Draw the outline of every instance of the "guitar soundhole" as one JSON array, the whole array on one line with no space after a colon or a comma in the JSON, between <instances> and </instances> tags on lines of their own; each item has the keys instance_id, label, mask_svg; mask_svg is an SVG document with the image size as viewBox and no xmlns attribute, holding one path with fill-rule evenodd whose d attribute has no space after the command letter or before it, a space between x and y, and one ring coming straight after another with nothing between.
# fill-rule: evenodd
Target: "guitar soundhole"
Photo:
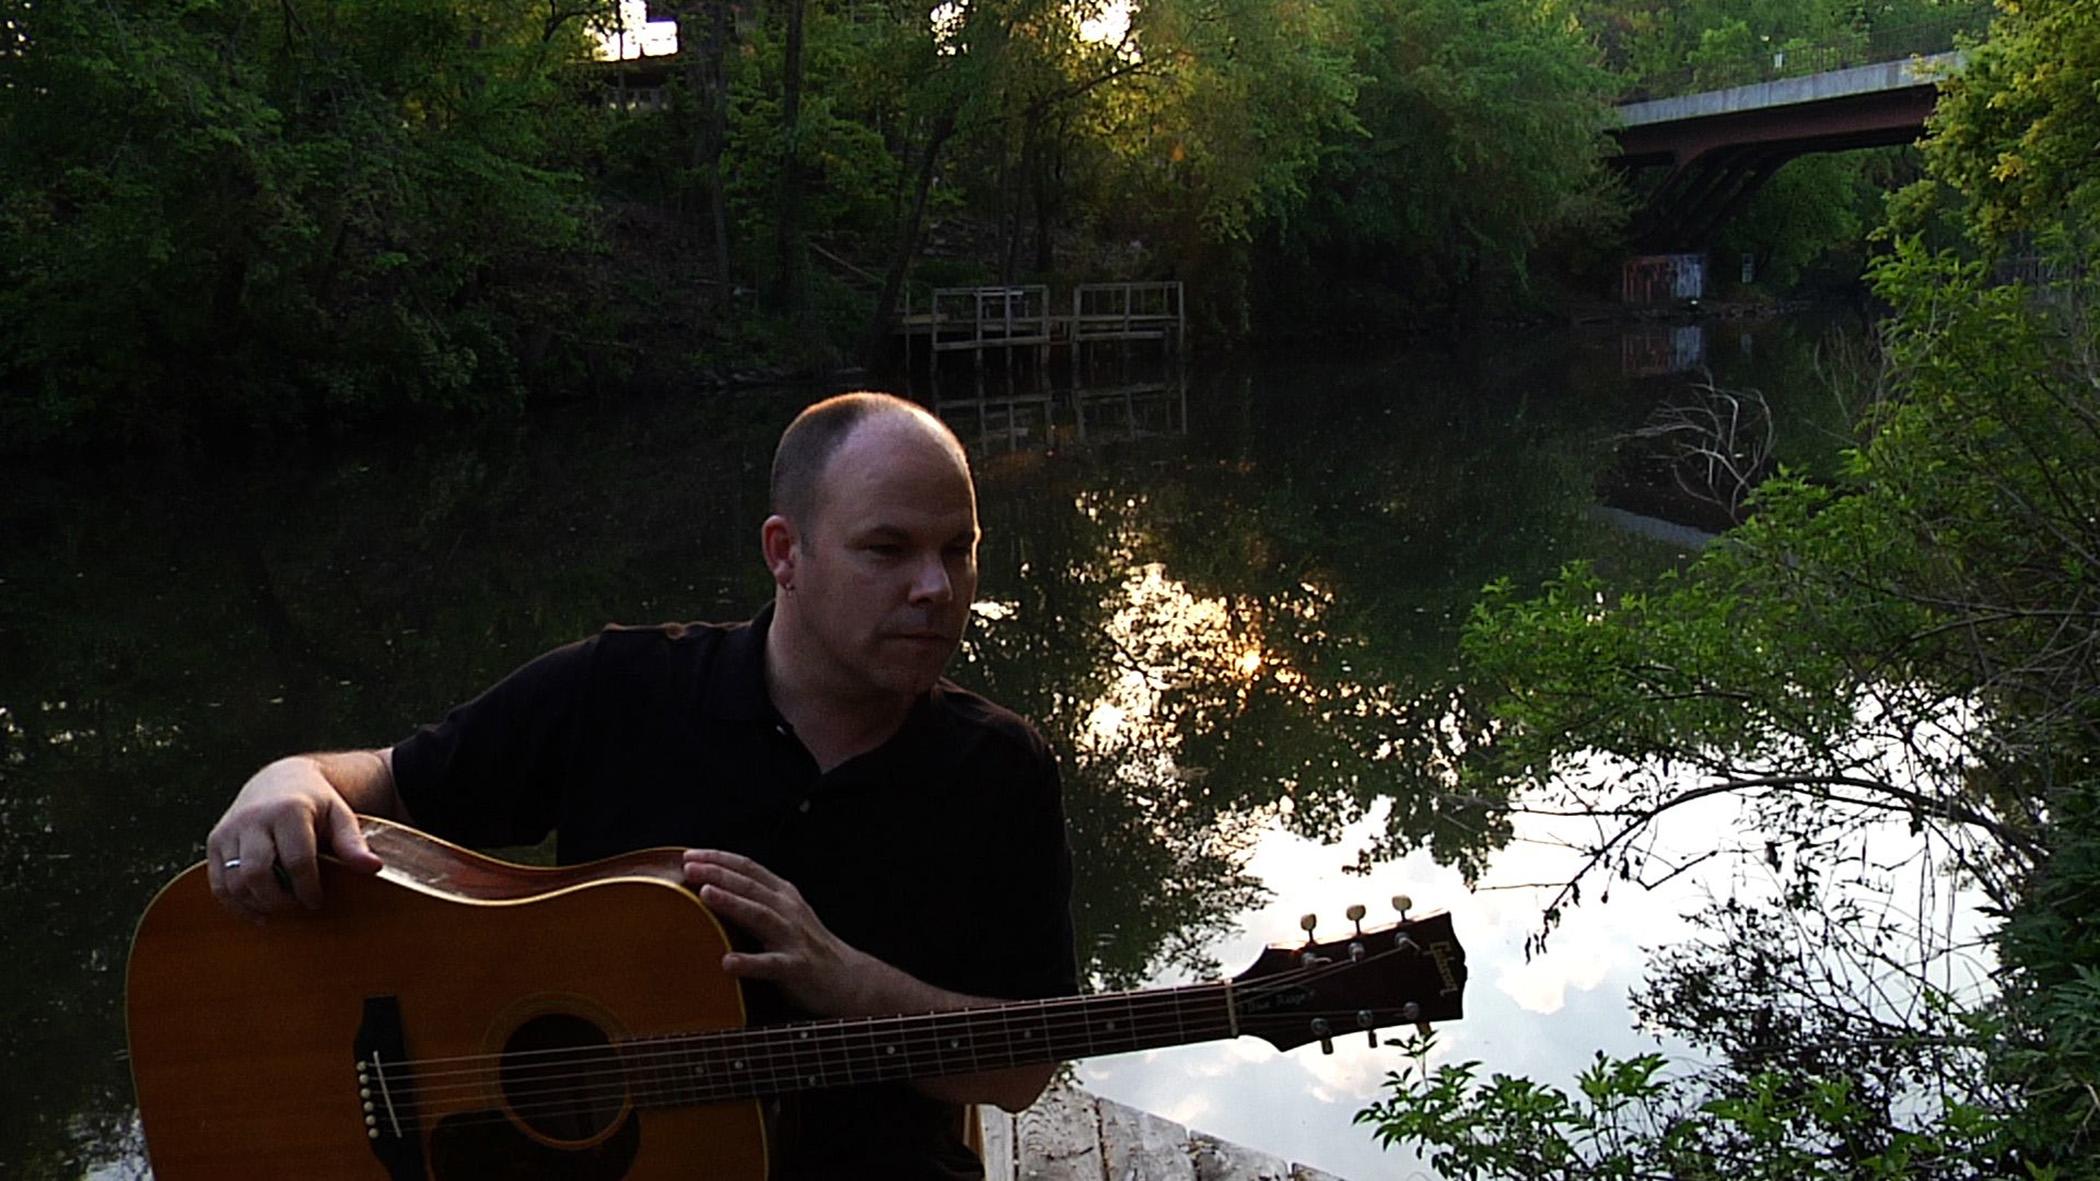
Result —
<instances>
[{"instance_id":1,"label":"guitar soundhole","mask_svg":"<svg viewBox=\"0 0 2100 1181\"><path fill-rule=\"evenodd\" d=\"M551 1141L577 1143L596 1139L614 1126L625 1106L626 1094L618 1056L603 1032L591 1022L570 1014L543 1014L524 1023L505 1042L501 1072L502 1091L513 1115L534 1133Z\"/></svg>"}]
</instances>

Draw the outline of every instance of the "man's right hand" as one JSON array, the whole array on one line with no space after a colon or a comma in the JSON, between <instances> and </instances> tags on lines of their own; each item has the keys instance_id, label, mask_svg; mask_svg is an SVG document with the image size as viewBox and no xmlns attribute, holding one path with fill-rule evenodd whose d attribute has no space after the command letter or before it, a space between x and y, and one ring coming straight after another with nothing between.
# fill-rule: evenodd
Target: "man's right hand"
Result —
<instances>
[{"instance_id":1,"label":"man's right hand","mask_svg":"<svg viewBox=\"0 0 2100 1181\"><path fill-rule=\"evenodd\" d=\"M362 810L384 814L398 812L386 752L355 752L347 754L293 756L267 765L247 782L207 838L206 855L210 886L215 896L232 912L257 922L300 906L315 910L322 903L318 857L325 851L354 871L376 873L382 862L365 844L351 800Z\"/></svg>"}]
</instances>

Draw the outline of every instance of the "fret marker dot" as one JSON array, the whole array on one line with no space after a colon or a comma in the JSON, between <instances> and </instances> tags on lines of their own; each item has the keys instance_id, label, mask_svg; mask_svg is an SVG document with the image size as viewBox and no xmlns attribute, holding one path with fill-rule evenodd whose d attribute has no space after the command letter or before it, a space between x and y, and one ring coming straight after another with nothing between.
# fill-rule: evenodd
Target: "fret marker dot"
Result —
<instances>
[{"instance_id":1,"label":"fret marker dot","mask_svg":"<svg viewBox=\"0 0 2100 1181\"><path fill-rule=\"evenodd\" d=\"M733 1069L742 1070L745 1068L745 1063L741 1060L737 1060L732 1062Z\"/></svg>"},{"instance_id":2,"label":"fret marker dot","mask_svg":"<svg viewBox=\"0 0 2100 1181\"><path fill-rule=\"evenodd\" d=\"M897 1047L893 1045L891 1045L885 1048L889 1054L894 1054L898 1052Z\"/></svg>"},{"instance_id":3,"label":"fret marker dot","mask_svg":"<svg viewBox=\"0 0 2100 1181\"><path fill-rule=\"evenodd\" d=\"M951 1048L955 1048L959 1047L959 1039L951 1039Z\"/></svg>"},{"instance_id":4,"label":"fret marker dot","mask_svg":"<svg viewBox=\"0 0 2100 1181\"><path fill-rule=\"evenodd\" d=\"M808 1077L807 1082L809 1086L814 1087L818 1085L820 1080L820 1076L813 1075Z\"/></svg>"}]
</instances>

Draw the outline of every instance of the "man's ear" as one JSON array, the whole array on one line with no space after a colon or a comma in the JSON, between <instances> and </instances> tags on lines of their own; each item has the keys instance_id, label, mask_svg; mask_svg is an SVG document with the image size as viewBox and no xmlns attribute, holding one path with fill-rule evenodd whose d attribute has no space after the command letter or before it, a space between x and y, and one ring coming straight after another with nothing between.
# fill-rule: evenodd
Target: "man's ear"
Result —
<instances>
[{"instance_id":1,"label":"man's ear","mask_svg":"<svg viewBox=\"0 0 2100 1181\"><path fill-rule=\"evenodd\" d=\"M766 565L777 586L784 590L792 589L799 546L799 538L792 522L783 516L776 514L768 517L762 525L761 534L762 551Z\"/></svg>"}]
</instances>

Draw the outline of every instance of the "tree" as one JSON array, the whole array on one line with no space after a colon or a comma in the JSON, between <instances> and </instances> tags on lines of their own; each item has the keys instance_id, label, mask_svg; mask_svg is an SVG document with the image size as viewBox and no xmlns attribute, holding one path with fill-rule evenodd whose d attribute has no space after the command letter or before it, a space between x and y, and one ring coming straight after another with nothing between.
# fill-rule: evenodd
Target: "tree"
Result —
<instances>
[{"instance_id":1,"label":"tree","mask_svg":"<svg viewBox=\"0 0 2100 1181\"><path fill-rule=\"evenodd\" d=\"M2092 1175L2100 1074L2093 1008L2100 956L2089 900L2099 883L2100 603L2100 348L2087 207L2090 161L2067 146L2100 125L2081 97L2056 90L2100 64L2089 5L2044 3L2007 11L1937 115L1926 155L1932 179L1903 199L1875 285L1895 309L1883 332L1888 399L1869 410L1844 472L1828 483L1781 475L1757 491L1754 514L1684 570L1639 587L1613 586L1575 565L1534 598L1492 587L1467 630L1470 667L1494 686L1495 741L1461 769L1459 791L1600 821L1584 870L1547 912L1541 939L1582 890L1664 871L1643 863L1647 835L1676 810L1717 795L1738 798L1747 818L1735 852L1768 862L1781 888L1770 898L1731 899L1705 916L1714 938L1655 964L1640 1011L1715 1052L1717 1066L1657 1101L1665 1111L1794 1113L1764 1133L1823 1170L1878 1175ZM1965 946L1935 939L1933 923L1890 904L1896 873L1829 873L1847 862L1867 867L1877 819L1905 825L1920 881L1977 892L2000 923L1987 940L2001 967L1994 990L1937 970ZM1483 1103L1498 1111L1537 1097L1467 1078L1400 1079L1371 1118L1403 1138L1436 1142L1421 1118L1430 1104ZM1927 249L1911 231L1934 202L1963 211L1984 261ZM1838 940L1838 966L1775 941L1773 928L1801 923ZM2005 284L1989 261L2016 247L2038 251L2045 285ZM1686 1173L1741 1172L1727 1141L1703 1146ZM1869 1118L1857 1128L1823 1119L1814 1103L1833 1094ZM1653 1151L1681 1147L1682 1122L1666 1125Z\"/></svg>"},{"instance_id":2,"label":"tree","mask_svg":"<svg viewBox=\"0 0 2100 1181\"><path fill-rule=\"evenodd\" d=\"M1610 236L1621 210L1603 167L1612 79L1593 62L1594 50L1561 6L1510 0L1364 0L1349 66L1358 78L1352 120L1327 134L1305 187L1310 196L1302 209L1279 210L1263 243L1263 270L1284 281L1267 283L1270 317L1351 326L1384 317L1394 299L1417 312L1460 307L1475 315L1523 298L1533 251L1554 239Z\"/></svg>"},{"instance_id":3,"label":"tree","mask_svg":"<svg viewBox=\"0 0 2100 1181\"><path fill-rule=\"evenodd\" d=\"M518 398L520 358L539 351L569 298L561 278L587 241L586 207L568 162L578 158L588 111L563 91L558 70L581 54L590 4L535 10L489 0L407 0L403 2L48 5L15 0L2 9L19 42L0 70L0 381L9 436L36 439L87 427L118 437L178 431L199 421L292 423L418 404L499 406Z\"/></svg>"}]
</instances>

